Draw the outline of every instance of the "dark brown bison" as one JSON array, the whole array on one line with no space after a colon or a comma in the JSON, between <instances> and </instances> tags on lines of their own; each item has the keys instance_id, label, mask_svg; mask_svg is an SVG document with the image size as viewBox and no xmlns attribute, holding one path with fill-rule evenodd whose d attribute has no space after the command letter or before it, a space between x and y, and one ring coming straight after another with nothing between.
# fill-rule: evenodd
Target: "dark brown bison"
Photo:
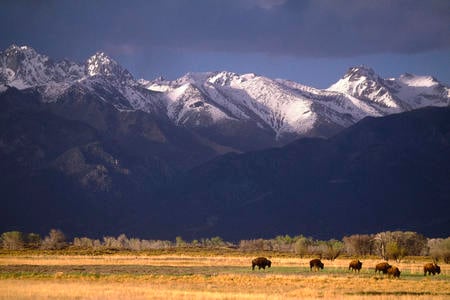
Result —
<instances>
[{"instance_id":1,"label":"dark brown bison","mask_svg":"<svg viewBox=\"0 0 450 300\"><path fill-rule=\"evenodd\" d=\"M259 257L252 260L252 270L254 270L256 265L257 267L258 265L258 269L262 269L261 268L265 269L266 267L266 266L270 268L271 266L271 261L264 257Z\"/></svg>"},{"instance_id":2,"label":"dark brown bison","mask_svg":"<svg viewBox=\"0 0 450 300\"><path fill-rule=\"evenodd\" d=\"M322 269L324 268L324 264L322 263L320 259L314 259L310 261L310 270L314 269L313 268L313 266L315 270Z\"/></svg>"},{"instance_id":3,"label":"dark brown bison","mask_svg":"<svg viewBox=\"0 0 450 300\"><path fill-rule=\"evenodd\" d=\"M388 276L391 276L399 278L400 276L401 271L397 268L399 267L392 266L388 268L387 271Z\"/></svg>"},{"instance_id":4,"label":"dark brown bison","mask_svg":"<svg viewBox=\"0 0 450 300\"><path fill-rule=\"evenodd\" d=\"M392 266L390 265L386 262L383 262L378 264L375 267L375 273L379 272L383 272L381 273L386 274L388 269Z\"/></svg>"},{"instance_id":5,"label":"dark brown bison","mask_svg":"<svg viewBox=\"0 0 450 300\"><path fill-rule=\"evenodd\" d=\"M362 262L361 262L358 260L354 260L350 262L349 266L349 270L351 269L353 271L357 271L359 272L361 270L362 266Z\"/></svg>"},{"instance_id":6,"label":"dark brown bison","mask_svg":"<svg viewBox=\"0 0 450 300\"><path fill-rule=\"evenodd\" d=\"M428 272L429 275L433 274L434 276L437 272L437 274L440 274L441 270L440 271L440 266L436 265L438 264L430 263L426 263L423 268L424 270L424 276L426 276Z\"/></svg>"}]
</instances>

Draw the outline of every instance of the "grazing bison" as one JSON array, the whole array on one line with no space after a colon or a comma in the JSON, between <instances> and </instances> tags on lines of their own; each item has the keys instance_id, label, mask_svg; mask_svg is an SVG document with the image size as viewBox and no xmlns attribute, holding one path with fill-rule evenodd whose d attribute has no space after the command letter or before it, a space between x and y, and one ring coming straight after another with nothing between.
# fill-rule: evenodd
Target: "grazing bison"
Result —
<instances>
[{"instance_id":1,"label":"grazing bison","mask_svg":"<svg viewBox=\"0 0 450 300\"><path fill-rule=\"evenodd\" d=\"M320 259L314 259L310 261L310 270L312 270L313 266L315 270L322 269L324 268L324 264L322 263Z\"/></svg>"},{"instance_id":2,"label":"grazing bison","mask_svg":"<svg viewBox=\"0 0 450 300\"><path fill-rule=\"evenodd\" d=\"M426 263L423 268L424 270L424 276L426 276L428 272L429 275L433 274L434 276L437 272L437 274L440 274L441 270L440 271L440 266L436 265L438 264L430 263Z\"/></svg>"},{"instance_id":3,"label":"grazing bison","mask_svg":"<svg viewBox=\"0 0 450 300\"><path fill-rule=\"evenodd\" d=\"M256 265L257 267L258 265L258 269L262 269L261 268L265 269L266 267L266 266L270 268L271 266L271 261L264 257L259 257L252 260L252 270L254 270Z\"/></svg>"},{"instance_id":4,"label":"grazing bison","mask_svg":"<svg viewBox=\"0 0 450 300\"><path fill-rule=\"evenodd\" d=\"M378 264L375 267L375 273L379 272L383 272L381 273L386 274L388 269L392 266L390 265L386 262L383 262Z\"/></svg>"},{"instance_id":5,"label":"grazing bison","mask_svg":"<svg viewBox=\"0 0 450 300\"><path fill-rule=\"evenodd\" d=\"M387 271L388 276L391 276L399 278L400 276L401 271L396 267L394 266L392 266L388 268Z\"/></svg>"},{"instance_id":6,"label":"grazing bison","mask_svg":"<svg viewBox=\"0 0 450 300\"><path fill-rule=\"evenodd\" d=\"M362 266L362 262L361 262L358 260L354 260L350 262L349 266L349 270L351 269L353 271L357 271L359 272L361 270Z\"/></svg>"}]
</instances>

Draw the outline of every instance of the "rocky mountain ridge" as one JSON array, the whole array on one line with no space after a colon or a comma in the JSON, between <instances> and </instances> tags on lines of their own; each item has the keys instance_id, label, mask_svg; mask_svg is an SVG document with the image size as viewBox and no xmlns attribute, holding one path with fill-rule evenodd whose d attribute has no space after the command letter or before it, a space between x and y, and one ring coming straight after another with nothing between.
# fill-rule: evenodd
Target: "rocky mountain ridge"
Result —
<instances>
[{"instance_id":1,"label":"rocky mountain ridge","mask_svg":"<svg viewBox=\"0 0 450 300\"><path fill-rule=\"evenodd\" d=\"M245 151L281 145L303 136L330 136L368 116L381 116L427 106L448 106L450 102L450 89L432 77L406 74L397 79L382 79L369 67L351 67L343 78L324 91L287 80L272 79L254 74L239 74L228 72L189 73L179 79L170 81L159 78L154 80L135 80L132 74L103 52L96 53L83 64L67 61L53 62L49 57L39 54L29 46L12 46L0 53L0 91L10 86L20 89L33 88L40 92L44 102L58 102L75 89L85 94L94 94L100 100L110 104L120 111L142 111L167 120L180 127L186 127L210 142L239 151Z\"/></svg>"}]
</instances>

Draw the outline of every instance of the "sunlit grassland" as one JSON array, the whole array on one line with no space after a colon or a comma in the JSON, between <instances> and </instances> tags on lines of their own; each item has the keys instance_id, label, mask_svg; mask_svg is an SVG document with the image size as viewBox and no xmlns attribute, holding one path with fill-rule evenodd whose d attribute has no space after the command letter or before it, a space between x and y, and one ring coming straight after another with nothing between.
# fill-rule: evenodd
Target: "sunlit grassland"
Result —
<instances>
[{"instance_id":1,"label":"sunlit grassland","mask_svg":"<svg viewBox=\"0 0 450 300\"><path fill-rule=\"evenodd\" d=\"M348 299L450 299L450 266L443 263L441 275L424 277L422 267L426 260L419 258L406 259L400 263L390 262L403 270L400 279L393 279L383 275L375 275L373 267L380 259L363 259L363 268L360 275L347 270L350 258L344 258L333 261L324 261L325 269L318 272L310 272L308 264L310 258L284 257L265 255L272 260L273 268L251 271L251 255L209 255L205 256L178 253L159 255L105 255L95 256L73 255L0 255L0 299L33 299L37 298L54 299L240 299L308 299L323 298Z\"/></svg>"}]
</instances>

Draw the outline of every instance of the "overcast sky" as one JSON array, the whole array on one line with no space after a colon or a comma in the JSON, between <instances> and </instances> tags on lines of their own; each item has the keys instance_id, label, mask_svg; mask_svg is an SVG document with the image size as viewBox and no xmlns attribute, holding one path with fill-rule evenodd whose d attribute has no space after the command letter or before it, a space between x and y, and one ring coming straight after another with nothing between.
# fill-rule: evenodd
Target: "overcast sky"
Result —
<instances>
[{"instance_id":1,"label":"overcast sky","mask_svg":"<svg viewBox=\"0 0 450 300\"><path fill-rule=\"evenodd\" d=\"M350 66L365 64L371 67L383 77L395 77L405 72L434 76L446 84L450 84L450 0L241 0L135 0L38 1L2 0L0 4L0 48L5 50L10 44L27 45L57 60L64 58L82 62L97 51L103 51L124 66L137 78L151 79L161 75L172 80L188 72L228 70L239 73L252 72L270 77L289 79L324 89L340 78Z\"/></svg>"}]
</instances>

